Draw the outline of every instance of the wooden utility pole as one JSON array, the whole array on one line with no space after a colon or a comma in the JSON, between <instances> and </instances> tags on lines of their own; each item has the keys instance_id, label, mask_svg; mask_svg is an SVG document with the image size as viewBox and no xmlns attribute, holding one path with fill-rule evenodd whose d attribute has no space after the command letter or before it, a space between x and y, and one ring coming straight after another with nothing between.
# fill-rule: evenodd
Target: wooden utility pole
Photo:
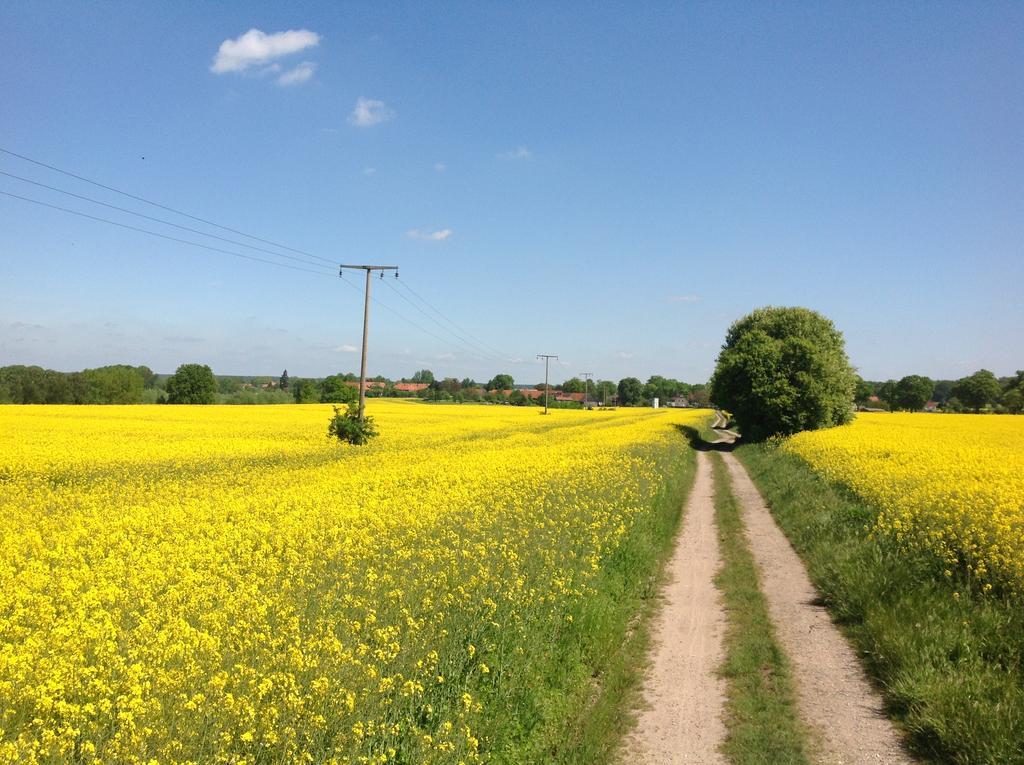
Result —
<instances>
[{"instance_id":1,"label":"wooden utility pole","mask_svg":"<svg viewBox=\"0 0 1024 765\"><path fill-rule=\"evenodd\" d=\"M364 318L362 342L359 393L359 403L358 414L360 422L364 421L366 385L366 369L368 338L368 324L371 294L371 273L378 270L382 279L384 271L393 270L398 278L398 266L372 265L358 265L340 264L339 269L339 278L343 273L345 268L365 270L366 280L364 304Z\"/></svg>"},{"instance_id":2,"label":"wooden utility pole","mask_svg":"<svg viewBox=\"0 0 1024 765\"><path fill-rule=\"evenodd\" d=\"M548 375L548 367L550 359L558 359L558 355L537 354L537 359L543 358L545 361L545 407L544 414L548 415L548 398L549 394Z\"/></svg>"},{"instance_id":3,"label":"wooden utility pole","mask_svg":"<svg viewBox=\"0 0 1024 765\"><path fill-rule=\"evenodd\" d=\"M593 375L593 372L582 372L580 376L584 378L585 393L585 410L589 410L589 382Z\"/></svg>"}]
</instances>

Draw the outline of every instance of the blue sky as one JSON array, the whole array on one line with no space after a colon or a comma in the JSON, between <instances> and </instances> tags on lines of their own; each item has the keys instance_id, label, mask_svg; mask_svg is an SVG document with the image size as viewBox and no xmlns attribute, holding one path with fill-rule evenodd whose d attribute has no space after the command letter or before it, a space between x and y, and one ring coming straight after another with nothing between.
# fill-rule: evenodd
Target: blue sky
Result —
<instances>
[{"instance_id":1,"label":"blue sky","mask_svg":"<svg viewBox=\"0 0 1024 765\"><path fill-rule=\"evenodd\" d=\"M917 373L956 378L983 366L1005 375L1024 365L1024 5L1018 3L780 4L493 3L419 4L50 3L6 2L0 16L0 147L256 236L336 261L398 263L402 281L475 340L459 342L407 290L375 284L375 295L418 327L374 305L369 372L398 377L427 366L439 374L483 378L506 370L525 383L542 378L535 353L559 353L556 380L588 369L606 378L659 374L705 381L729 323L759 305L805 305L827 314L845 334L851 360L871 380ZM357 370L362 313L361 295L327 272L315 275L225 256L0 196L0 361L70 369L120 362L147 364L159 372L196 360L224 373L315 375ZM0 153L0 170L237 240L239 236L204 226ZM193 235L0 176L3 191L259 257L277 258Z\"/></svg>"}]
</instances>

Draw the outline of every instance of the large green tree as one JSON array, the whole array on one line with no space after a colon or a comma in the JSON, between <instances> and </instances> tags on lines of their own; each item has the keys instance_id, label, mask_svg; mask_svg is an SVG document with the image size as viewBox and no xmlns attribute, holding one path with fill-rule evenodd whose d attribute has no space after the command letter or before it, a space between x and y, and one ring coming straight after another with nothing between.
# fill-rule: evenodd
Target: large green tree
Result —
<instances>
[{"instance_id":1,"label":"large green tree","mask_svg":"<svg viewBox=\"0 0 1024 765\"><path fill-rule=\"evenodd\" d=\"M586 387L583 381L576 377L572 377L564 382L561 387L564 392L569 393L585 393Z\"/></svg>"},{"instance_id":2,"label":"large green tree","mask_svg":"<svg viewBox=\"0 0 1024 765\"><path fill-rule=\"evenodd\" d=\"M179 366L174 374L169 377L166 384L167 402L171 404L212 404L216 400L217 384L212 371L208 365L192 364L184 364Z\"/></svg>"},{"instance_id":3,"label":"large green tree","mask_svg":"<svg viewBox=\"0 0 1024 765\"><path fill-rule=\"evenodd\" d=\"M787 435L801 431L846 423L852 419L856 376L846 355L842 335L828 318L806 308L790 307L767 307L756 310L733 324L728 331L710 384L712 401L733 415L745 438L757 441L775 435Z\"/></svg>"},{"instance_id":4,"label":"large green tree","mask_svg":"<svg viewBox=\"0 0 1024 765\"><path fill-rule=\"evenodd\" d=\"M313 403L318 401L320 397L320 391L315 381L310 379L296 378L290 382L291 393L296 403Z\"/></svg>"},{"instance_id":5,"label":"large green tree","mask_svg":"<svg viewBox=\"0 0 1024 765\"><path fill-rule=\"evenodd\" d=\"M603 405L610 402L617 392L617 386L613 381L607 380L600 380L595 384L594 394L594 398Z\"/></svg>"},{"instance_id":6,"label":"large green tree","mask_svg":"<svg viewBox=\"0 0 1024 765\"><path fill-rule=\"evenodd\" d=\"M895 394L895 400L896 408L912 411L917 411L923 408L924 404L930 400L935 388L934 382L929 378L918 375L910 375L902 378L896 383Z\"/></svg>"},{"instance_id":7,"label":"large green tree","mask_svg":"<svg viewBox=\"0 0 1024 765\"><path fill-rule=\"evenodd\" d=\"M996 402L1003 391L992 371L981 369L973 374L957 381L953 388L952 394L967 407L972 409L977 413L984 407Z\"/></svg>"},{"instance_id":8,"label":"large green tree","mask_svg":"<svg viewBox=\"0 0 1024 765\"><path fill-rule=\"evenodd\" d=\"M626 406L636 406L644 403L644 385L640 380L634 377L627 377L619 381L617 389L619 405Z\"/></svg>"},{"instance_id":9,"label":"large green tree","mask_svg":"<svg viewBox=\"0 0 1024 765\"><path fill-rule=\"evenodd\" d=\"M358 387L346 384L345 376L341 375L332 375L323 379L320 383L320 401L323 403L348 403L358 398Z\"/></svg>"},{"instance_id":10,"label":"large green tree","mask_svg":"<svg viewBox=\"0 0 1024 765\"><path fill-rule=\"evenodd\" d=\"M512 376L508 374L497 374L490 380L486 386L488 390L509 390L514 388L514 380Z\"/></svg>"}]
</instances>

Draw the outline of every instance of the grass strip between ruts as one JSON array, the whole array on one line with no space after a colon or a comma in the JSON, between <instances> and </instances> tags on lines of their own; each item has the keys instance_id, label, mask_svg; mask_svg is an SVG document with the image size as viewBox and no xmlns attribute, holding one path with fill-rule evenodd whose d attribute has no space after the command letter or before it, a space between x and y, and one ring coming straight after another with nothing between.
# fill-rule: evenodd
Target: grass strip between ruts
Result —
<instances>
[{"instance_id":1,"label":"grass strip between ruts","mask_svg":"<svg viewBox=\"0 0 1024 765\"><path fill-rule=\"evenodd\" d=\"M808 762L804 727L799 719L792 676L787 658L777 642L755 564L746 539L739 506L732 491L724 462L718 453L711 452L714 475L714 499L722 565L715 582L722 594L728 621L725 640L725 660L720 671L727 681L726 700L726 738L722 751L733 765L751 765L769 762L779 765L795 765Z\"/></svg>"}]
</instances>

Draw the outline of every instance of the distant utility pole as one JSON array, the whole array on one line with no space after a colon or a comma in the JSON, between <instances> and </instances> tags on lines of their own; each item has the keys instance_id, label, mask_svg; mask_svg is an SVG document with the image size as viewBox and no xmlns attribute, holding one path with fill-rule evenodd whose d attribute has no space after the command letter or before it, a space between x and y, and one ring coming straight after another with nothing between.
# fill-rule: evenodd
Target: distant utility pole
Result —
<instances>
[{"instance_id":1,"label":"distant utility pole","mask_svg":"<svg viewBox=\"0 0 1024 765\"><path fill-rule=\"evenodd\" d=\"M548 397L549 393L548 376L549 359L558 359L558 355L537 354L537 359L543 358L545 361L545 408L544 415L548 414Z\"/></svg>"},{"instance_id":2,"label":"distant utility pole","mask_svg":"<svg viewBox=\"0 0 1024 765\"><path fill-rule=\"evenodd\" d=\"M380 278L383 278L383 271L395 270L395 278L398 278L398 266L372 265L356 265L340 264L339 269L339 277L341 277L345 268L354 269L360 269L366 271L366 280L364 304L364 318L362 342L358 416L360 421L364 421L366 383L366 369L368 334L368 324L371 293L371 272L380 271Z\"/></svg>"},{"instance_id":3,"label":"distant utility pole","mask_svg":"<svg viewBox=\"0 0 1024 765\"><path fill-rule=\"evenodd\" d=\"M580 376L584 378L585 394L585 410L589 410L589 381L593 376L593 372L582 372Z\"/></svg>"}]
</instances>

